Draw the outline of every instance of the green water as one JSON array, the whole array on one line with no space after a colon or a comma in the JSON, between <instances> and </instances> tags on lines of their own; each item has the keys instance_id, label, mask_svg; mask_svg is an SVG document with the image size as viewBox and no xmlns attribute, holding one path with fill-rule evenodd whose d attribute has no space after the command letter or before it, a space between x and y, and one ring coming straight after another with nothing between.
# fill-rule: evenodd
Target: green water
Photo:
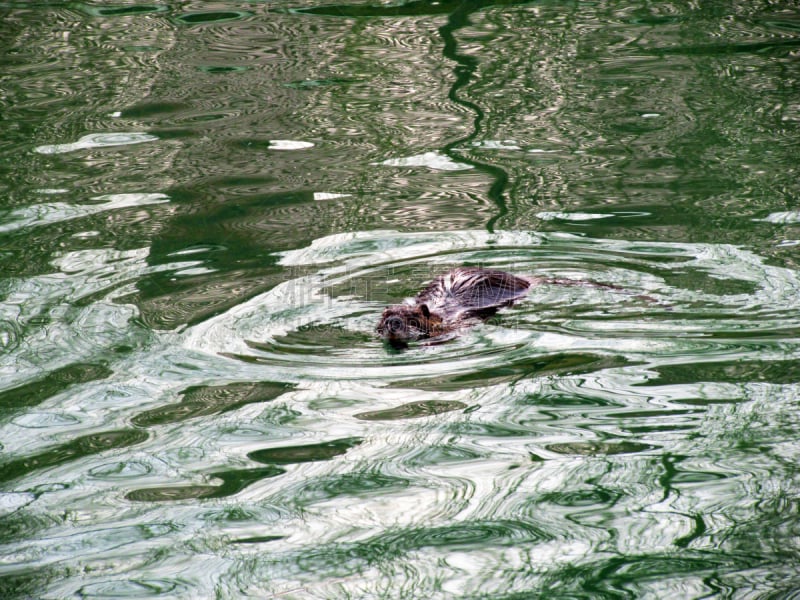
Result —
<instances>
[{"instance_id":1,"label":"green water","mask_svg":"<svg viewBox=\"0 0 800 600\"><path fill-rule=\"evenodd\" d=\"M0 2L0 598L800 598L800 264L800 11L794 2L425 2L116 2ZM611 286L538 286L518 306L442 345L413 345L401 353L383 345L373 330L383 307L415 292L438 273L459 264L492 266L520 274L593 281Z\"/></svg>"}]
</instances>

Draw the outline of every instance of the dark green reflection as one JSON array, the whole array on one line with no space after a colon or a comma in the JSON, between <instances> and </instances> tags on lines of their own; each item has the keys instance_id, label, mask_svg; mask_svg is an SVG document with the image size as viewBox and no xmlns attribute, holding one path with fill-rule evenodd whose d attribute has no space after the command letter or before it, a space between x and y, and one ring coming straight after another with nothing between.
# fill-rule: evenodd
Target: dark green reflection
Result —
<instances>
[{"instance_id":1,"label":"dark green reflection","mask_svg":"<svg viewBox=\"0 0 800 600\"><path fill-rule=\"evenodd\" d=\"M319 356L321 349L350 349L373 339L373 335L357 331L351 331L341 327L330 324L323 324L309 323L298 327L282 335L275 335L272 341L265 343L250 340L246 341L247 345L254 349L276 354Z\"/></svg>"},{"instance_id":2,"label":"dark green reflection","mask_svg":"<svg viewBox=\"0 0 800 600\"><path fill-rule=\"evenodd\" d=\"M183 398L181 402L149 410L136 415L131 421L136 425L142 427L179 422L195 417L228 412L239 408L247 404L270 401L295 386L287 384L268 382L256 383L234 383L220 386L192 386L182 392Z\"/></svg>"},{"instance_id":3,"label":"dark green reflection","mask_svg":"<svg viewBox=\"0 0 800 600\"><path fill-rule=\"evenodd\" d=\"M311 487L321 490L327 498L331 498L344 495L358 496L370 493L391 491L407 488L410 484L410 480L377 472L358 472L334 476L325 478L315 483L311 483Z\"/></svg>"},{"instance_id":4,"label":"dark green reflection","mask_svg":"<svg viewBox=\"0 0 800 600\"><path fill-rule=\"evenodd\" d=\"M264 240L275 241L278 236L307 235L309 228L291 229L276 222L276 213L288 206L313 204L313 193L304 191L271 193L262 191L274 180L272 174L246 175L235 173L204 180L202 188L173 189L170 193L176 204L185 203L193 209L171 218L151 243L148 262L153 265L169 265L174 263L176 254L191 250L191 260L200 262L211 271L195 276L176 277L172 269L158 270L141 277L137 282L136 291L120 300L138 305L143 323L157 329L171 329L205 320L270 289L294 275L275 265L277 260ZM230 144L247 144L259 141L237 136ZM225 199L208 198L209 190ZM270 140L261 140L265 144L267 148Z\"/></svg>"},{"instance_id":5,"label":"dark green reflection","mask_svg":"<svg viewBox=\"0 0 800 600\"><path fill-rule=\"evenodd\" d=\"M337 498L347 497L362 499L371 496L383 496L400 492L411 485L411 480L386 474L376 471L368 471L324 476L309 479L291 489L291 496L287 496L285 502L293 506L303 507Z\"/></svg>"},{"instance_id":6,"label":"dark green reflection","mask_svg":"<svg viewBox=\"0 0 800 600\"><path fill-rule=\"evenodd\" d=\"M103 379L112 375L112 370L103 365L84 363L77 363L53 370L38 380L0 393L0 407L7 408L24 408L36 406L48 398L62 391L71 385Z\"/></svg>"},{"instance_id":7,"label":"dark green reflection","mask_svg":"<svg viewBox=\"0 0 800 600\"><path fill-rule=\"evenodd\" d=\"M467 408L466 404L456 401L433 400L429 401L421 401L408 403L394 408L376 411L371 411L355 414L355 418L368 421L396 420L425 417L442 413Z\"/></svg>"},{"instance_id":8,"label":"dark green reflection","mask_svg":"<svg viewBox=\"0 0 800 600\"><path fill-rule=\"evenodd\" d=\"M184 103L171 101L143 101L126 108L120 112L120 117L126 119L157 119L180 113L188 109L189 105Z\"/></svg>"},{"instance_id":9,"label":"dark green reflection","mask_svg":"<svg viewBox=\"0 0 800 600\"><path fill-rule=\"evenodd\" d=\"M623 356L602 356L580 353L570 353L509 360L506 364L480 369L475 369L463 374L446 374L414 382L415 388L434 391L441 390L460 390L467 386L486 386L517 381L527 377L558 374L571 375L596 372L604 369L621 367L630 364ZM399 382L392 387L402 387L407 384Z\"/></svg>"},{"instance_id":10,"label":"dark green reflection","mask_svg":"<svg viewBox=\"0 0 800 600\"><path fill-rule=\"evenodd\" d=\"M716 44L692 45L652 49L650 53L661 56L675 55L696 56L711 56L726 55L736 53L760 53L771 50L777 51L782 55L793 48L800 46L800 39L776 39L771 41L761 42L722 43Z\"/></svg>"},{"instance_id":11,"label":"dark green reflection","mask_svg":"<svg viewBox=\"0 0 800 600\"><path fill-rule=\"evenodd\" d=\"M482 547L536 542L546 540L551 537L534 524L522 521L502 520L477 520L439 527L410 529L379 537L377 544L404 551L427 547L463 548L473 546Z\"/></svg>"},{"instance_id":12,"label":"dark green reflection","mask_svg":"<svg viewBox=\"0 0 800 600\"><path fill-rule=\"evenodd\" d=\"M756 361L733 360L726 362L717 362L713 363L699 362L661 366L657 370L659 376L646 382L647 385L672 385L705 381L723 383L742 383L765 382L775 384L795 384L800 378L797 360L775 361Z\"/></svg>"},{"instance_id":13,"label":"dark green reflection","mask_svg":"<svg viewBox=\"0 0 800 600\"><path fill-rule=\"evenodd\" d=\"M610 455L634 453L655 449L656 447L651 445L637 442L627 441L612 442L596 441L591 442L578 442L556 443L548 445L545 447L554 452L561 454L573 454L590 456L603 455Z\"/></svg>"},{"instance_id":14,"label":"dark green reflection","mask_svg":"<svg viewBox=\"0 0 800 600\"><path fill-rule=\"evenodd\" d=\"M203 72L215 74L224 74L236 72L243 72L249 69L249 67L243 66L201 66L197 68Z\"/></svg>"},{"instance_id":15,"label":"dark green reflection","mask_svg":"<svg viewBox=\"0 0 800 600\"><path fill-rule=\"evenodd\" d=\"M83 12L92 16L99 17L122 16L129 16L165 12L168 10L168 6L151 5L141 4L125 6L126 5L113 5L95 6L84 3L77 3L75 6Z\"/></svg>"},{"instance_id":16,"label":"dark green reflection","mask_svg":"<svg viewBox=\"0 0 800 600\"><path fill-rule=\"evenodd\" d=\"M108 450L129 447L143 442L148 439L148 434L144 431L133 429L125 429L97 433L82 436L60 446L26 458L20 458L0 466L0 482L7 482L39 469L56 466L84 457L93 455Z\"/></svg>"},{"instance_id":17,"label":"dark green reflection","mask_svg":"<svg viewBox=\"0 0 800 600\"><path fill-rule=\"evenodd\" d=\"M346 453L350 449L359 445L363 441L359 438L346 438L339 440L316 444L264 449L255 451L248 454L248 458L261 463L270 464L291 464L327 460Z\"/></svg>"},{"instance_id":18,"label":"dark green reflection","mask_svg":"<svg viewBox=\"0 0 800 600\"><path fill-rule=\"evenodd\" d=\"M51 515L38 515L30 511L17 510L13 512L0 517L0 544L8 544L33 538L41 531L51 526L60 519ZM0 590L2 586L0 583Z\"/></svg>"},{"instance_id":19,"label":"dark green reflection","mask_svg":"<svg viewBox=\"0 0 800 600\"><path fill-rule=\"evenodd\" d=\"M456 64L454 71L455 79L448 92L448 98L456 104L466 108L473 114L473 127L470 133L443 146L442 152L456 161L468 164L489 176L491 181L487 196L497 206L497 213L487 221L487 229L493 232L495 223L509 212L505 192L510 177L503 167L482 161L457 150L467 146L479 136L485 112L480 105L461 96L459 92L471 81L480 61L471 54L459 52L456 32L471 25L470 17L474 13L495 7L527 4L532 0L446 0L441 2L430 0L413 0L402 4L333 5L296 9L296 12L318 15L349 17L398 17L448 14L447 22L438 29L443 41L442 55Z\"/></svg>"},{"instance_id":20,"label":"dark green reflection","mask_svg":"<svg viewBox=\"0 0 800 600\"><path fill-rule=\"evenodd\" d=\"M648 596L653 590L652 585L672 581L677 582L686 577L706 583L708 593L692 597L727 597L730 589L722 585L721 576L726 573L754 573L764 565L764 559L756 553L728 553L721 551L712 552L701 550L682 549L675 552L658 552L611 557L607 559L580 564L572 563L545 573L536 591L559 589L558 598L636 598ZM541 596L511 594L496 596L503 599L537 597ZM727 590L723 595L711 592ZM782 598L787 596L778 595L769 597Z\"/></svg>"},{"instance_id":21,"label":"dark green reflection","mask_svg":"<svg viewBox=\"0 0 800 600\"><path fill-rule=\"evenodd\" d=\"M48 566L35 569L26 569L22 571L0 575L0 595L4 600L23 599L28 600L39 597L44 584L64 575L55 569L55 567Z\"/></svg>"},{"instance_id":22,"label":"dark green reflection","mask_svg":"<svg viewBox=\"0 0 800 600\"><path fill-rule=\"evenodd\" d=\"M271 535L266 535L264 536L254 536L245 538L241 538L230 540L229 543L234 544L250 544L265 543L279 540L284 539L285 536Z\"/></svg>"},{"instance_id":23,"label":"dark green reflection","mask_svg":"<svg viewBox=\"0 0 800 600\"><path fill-rule=\"evenodd\" d=\"M597 486L590 489L582 489L578 490L550 492L543 495L540 502L550 502L560 506L575 508L588 508L614 505L622 495L621 493Z\"/></svg>"},{"instance_id":24,"label":"dark green reflection","mask_svg":"<svg viewBox=\"0 0 800 600\"><path fill-rule=\"evenodd\" d=\"M465 13L471 13L481 9L497 6L516 5L528 3L533 0L445 0L440 2L433 0L412 0L412 1L388 5L372 4L330 5L307 8L301 8L293 9L293 12L325 16L358 17L396 17L450 14L459 11Z\"/></svg>"},{"instance_id":25,"label":"dark green reflection","mask_svg":"<svg viewBox=\"0 0 800 600\"><path fill-rule=\"evenodd\" d=\"M190 25L225 22L245 18L253 15L246 11L210 11L208 12L202 12L186 13L177 17L176 20L182 23Z\"/></svg>"},{"instance_id":26,"label":"dark green reflection","mask_svg":"<svg viewBox=\"0 0 800 600\"><path fill-rule=\"evenodd\" d=\"M161 579L147 578L122 578L120 579L113 579L83 586L75 595L81 598L135 598L158 597L177 597L186 596L188 591L186 586L182 581L165 578Z\"/></svg>"},{"instance_id":27,"label":"dark green reflection","mask_svg":"<svg viewBox=\"0 0 800 600\"><path fill-rule=\"evenodd\" d=\"M467 157L462 153L455 152L456 148L466 146L478 137L481 131L481 126L486 114L479 104L462 97L459 93L471 80L478 67L478 59L471 54L459 53L455 35L458 30L470 25L470 15L476 11L493 5L495 2L481 2L477 0L452 2L452 10L445 25L438 29L444 41L443 55L458 65L454 70L455 80L448 92L448 96L451 101L468 109L474 115L472 131L464 138L453 141L442 148L443 153L458 161L464 162L489 175L492 181L487 194L489 198L497 207L497 213L487 221L487 229L492 232L497 221L508 213L507 202L504 193L509 181L508 173L502 167ZM522 4L522 2L507 1L495 4Z\"/></svg>"},{"instance_id":28,"label":"dark green reflection","mask_svg":"<svg viewBox=\"0 0 800 600\"><path fill-rule=\"evenodd\" d=\"M261 468L242 470L235 470L210 473L211 477L222 479L223 483L219 486L205 485L167 486L134 490L125 495L126 499L133 501L143 501L158 502L183 500L195 498L202 499L222 498L234 495L253 483L260 480L277 476L286 472L278 467L270 466Z\"/></svg>"},{"instance_id":29,"label":"dark green reflection","mask_svg":"<svg viewBox=\"0 0 800 600\"><path fill-rule=\"evenodd\" d=\"M702 516L698 514L695 514L690 517L693 523L692 530L686 535L674 540L674 545L680 548L687 548L694 541L702 538L706 533L708 528Z\"/></svg>"}]
</instances>

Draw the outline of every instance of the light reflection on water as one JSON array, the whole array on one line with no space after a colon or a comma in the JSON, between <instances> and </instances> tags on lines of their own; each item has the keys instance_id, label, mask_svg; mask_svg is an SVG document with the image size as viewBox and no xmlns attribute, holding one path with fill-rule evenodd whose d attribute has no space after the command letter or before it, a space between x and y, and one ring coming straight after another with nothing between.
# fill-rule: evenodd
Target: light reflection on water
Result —
<instances>
[{"instance_id":1,"label":"light reflection on water","mask_svg":"<svg viewBox=\"0 0 800 600\"><path fill-rule=\"evenodd\" d=\"M569 597L787 597L796 591L799 274L797 258L797 14L793 7L764 2L562 4L503 1L323 5L317 2L132 5L0 2L0 106L6 126L0 148L0 596L5 597ZM440 345L413 344L401 353L383 345L374 330L381 308L413 294L436 274L461 263L612 285L538 286L518 305Z\"/></svg>"},{"instance_id":2,"label":"light reflection on water","mask_svg":"<svg viewBox=\"0 0 800 600\"><path fill-rule=\"evenodd\" d=\"M49 588L52 593L119 594L142 588L155 594L191 594L190 589L236 586L252 593L396 595L386 588L395 579L409 590L432 590L438 578L448 582L443 595L537 589L560 569L575 569L586 581L599 580L594 568L611 569L610 557L637 556L642 560L687 560L693 569L672 564L669 577L684 577L680 590L703 589L709 572L724 567L700 559L705 551L738 565L736 545L743 543L731 527L752 520L791 480L772 470L774 490L757 483L764 461L792 455L796 449L779 431L796 425L785 408L797 402L797 385L782 374L799 357L796 334L785 333L778 344L769 335L776 328L797 333L799 275L731 245L630 243L565 234L442 232L435 236L388 231L337 235L280 255L280 262L305 272L214 317L179 331L152 332L140 347L117 354L107 369L24 403L37 411L3 424L0 436L18 459L5 465L4 482L24 476L24 485L6 496L12 524L24 511L35 515L59 514L58 506L75 507L17 541L3 562L5 571L25 567L58 569L57 564L78 559L103 573L94 582L60 581ZM543 286L495 320L440 346L413 345L401 354L384 347L372 329L385 301L397 301L396 287L418 285L450 264L484 264L533 275L556 274L625 286L622 288ZM135 307L98 300L118 296L115 280L127 281L148 269L145 252L131 253L117 261L114 277L96 287L106 259L89 262L66 254L55 263L73 278L73 297L98 297L76 317L81 327L60 326L56 345L50 328L26 336L26 352L52 364L101 359L104 349L121 343ZM774 376L753 380L744 364L777 364ZM635 579L639 586L663 589L654 575ZM39 288L43 304L63 285ZM591 566L608 555L608 567Z\"/></svg>"}]
</instances>

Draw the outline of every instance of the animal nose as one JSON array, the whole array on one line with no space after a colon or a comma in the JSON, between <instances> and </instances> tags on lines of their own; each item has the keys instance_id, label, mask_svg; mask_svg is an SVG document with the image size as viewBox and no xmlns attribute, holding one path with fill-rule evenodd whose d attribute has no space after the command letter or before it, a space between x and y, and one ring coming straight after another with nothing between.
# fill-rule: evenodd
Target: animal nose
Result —
<instances>
[{"instance_id":1,"label":"animal nose","mask_svg":"<svg viewBox=\"0 0 800 600\"><path fill-rule=\"evenodd\" d=\"M398 317L393 317L388 319L386 324L388 329L391 333L396 333L402 331L404 327L404 324L402 319Z\"/></svg>"}]
</instances>

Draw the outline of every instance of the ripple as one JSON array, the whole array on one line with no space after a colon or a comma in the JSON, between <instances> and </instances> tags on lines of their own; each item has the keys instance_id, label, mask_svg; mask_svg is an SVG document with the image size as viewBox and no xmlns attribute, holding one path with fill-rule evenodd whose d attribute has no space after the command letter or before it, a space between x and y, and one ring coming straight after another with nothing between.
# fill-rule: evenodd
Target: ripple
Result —
<instances>
[{"instance_id":1,"label":"ripple","mask_svg":"<svg viewBox=\"0 0 800 600\"><path fill-rule=\"evenodd\" d=\"M433 170L444 171L456 171L474 169L472 165L455 161L449 157L436 152L427 152L425 153L401 158L387 159L380 163L381 165L399 167L426 167Z\"/></svg>"},{"instance_id":2,"label":"ripple","mask_svg":"<svg viewBox=\"0 0 800 600\"><path fill-rule=\"evenodd\" d=\"M4 222L0 227L0 232L4 233L82 218L102 212L169 202L169 197L160 193L119 193L93 197L90 202L78 203L42 203L28 206L6 213Z\"/></svg>"},{"instance_id":3,"label":"ripple","mask_svg":"<svg viewBox=\"0 0 800 600\"><path fill-rule=\"evenodd\" d=\"M0 307L0 435L7 498L0 495L0 597L316 597L325 598L722 597L796 596L799 310L796 247L797 11L786 3L597 3L418 1L299 3L289 10L272 3L26 2L2 2L4 151ZM374 327L383 307L413 295L437 274L459 264L492 266L522 274L582 281L587 285L539 285L519 304L439 345L420 343L396 353L379 340ZM80 136L118 130L158 140L115 140Z\"/></svg>"},{"instance_id":4,"label":"ripple","mask_svg":"<svg viewBox=\"0 0 800 600\"><path fill-rule=\"evenodd\" d=\"M116 17L146 15L156 13L163 13L168 11L168 7L164 6L139 4L133 6L115 5L93 6L82 2L76 3L76 8L94 17Z\"/></svg>"},{"instance_id":5,"label":"ripple","mask_svg":"<svg viewBox=\"0 0 800 600\"><path fill-rule=\"evenodd\" d=\"M413 483L404 477L384 473L371 469L349 473L323 475L289 483L282 489L278 503L282 505L303 507L305 510L321 504L357 498L366 503L373 501L382 501L407 489Z\"/></svg>"},{"instance_id":6,"label":"ripple","mask_svg":"<svg viewBox=\"0 0 800 600\"><path fill-rule=\"evenodd\" d=\"M0 492L0 517L4 517L33 502L37 498L34 494L26 492Z\"/></svg>"},{"instance_id":7,"label":"ripple","mask_svg":"<svg viewBox=\"0 0 800 600\"><path fill-rule=\"evenodd\" d=\"M307 79L294 81L282 84L286 87L301 89L311 89L319 87L336 86L343 86L355 83L359 83L360 81L356 79L340 78L332 77L334 78L312 79Z\"/></svg>"},{"instance_id":8,"label":"ripple","mask_svg":"<svg viewBox=\"0 0 800 600\"><path fill-rule=\"evenodd\" d=\"M264 468L222 471L211 473L210 477L222 479L223 483L219 485L191 485L163 486L139 489L128 492L125 496L126 500L137 502L170 502L193 499L216 499L235 495L254 483L280 475L286 472L281 468L272 465Z\"/></svg>"},{"instance_id":9,"label":"ripple","mask_svg":"<svg viewBox=\"0 0 800 600\"><path fill-rule=\"evenodd\" d=\"M600 455L609 455L637 453L655 449L654 447L646 444L628 441L606 442L608 441L597 441L595 442L576 442L552 444L546 446L548 450L561 454L571 454L591 456Z\"/></svg>"},{"instance_id":10,"label":"ripple","mask_svg":"<svg viewBox=\"0 0 800 600\"><path fill-rule=\"evenodd\" d=\"M248 458L257 462L269 464L292 464L327 460L344 454L360 444L362 440L357 439L345 439L317 444L263 449L248 453Z\"/></svg>"},{"instance_id":11,"label":"ripple","mask_svg":"<svg viewBox=\"0 0 800 600\"><path fill-rule=\"evenodd\" d=\"M35 563L40 566L59 561L79 553L85 557L102 555L134 541L152 540L164 537L175 532L176 527L171 524L153 522L136 526L123 526L97 527L92 530L55 536L45 541L38 540L18 546L15 551L4 556L3 566L19 565ZM43 552L46 547L47 553Z\"/></svg>"},{"instance_id":12,"label":"ripple","mask_svg":"<svg viewBox=\"0 0 800 600\"><path fill-rule=\"evenodd\" d=\"M41 154L59 154L71 152L79 150L101 148L139 144L158 140L159 138L154 135L142 132L116 132L112 133L101 133L91 134L81 137L78 141L70 143L50 145L44 145L34 148L34 151Z\"/></svg>"},{"instance_id":13,"label":"ripple","mask_svg":"<svg viewBox=\"0 0 800 600\"><path fill-rule=\"evenodd\" d=\"M0 351L10 353L19 344L19 328L15 322L7 320L0 320Z\"/></svg>"},{"instance_id":14,"label":"ripple","mask_svg":"<svg viewBox=\"0 0 800 600\"><path fill-rule=\"evenodd\" d=\"M142 443L147 440L148 436L146 432L131 429L107 431L81 436L59 446L28 457L16 459L3 464L0 481L11 481L39 469L56 466L112 449L125 448Z\"/></svg>"},{"instance_id":15,"label":"ripple","mask_svg":"<svg viewBox=\"0 0 800 600\"><path fill-rule=\"evenodd\" d=\"M292 278L212 319L188 330L184 339L188 347L267 368L274 365L288 382L308 376L313 366L315 378L390 379L397 384L411 379L435 389L459 389L467 383L480 381L488 385L512 381L536 374L605 371L671 356L705 351L711 360L742 358L748 353L763 350L746 342L747 335L756 340L770 330L784 333L800 327L790 307L800 308L800 279L794 271L765 264L761 257L732 246L700 244L642 244L561 234L541 234L524 232L407 234L380 231L337 235L318 239L308 247L278 255L286 269L317 270L315 274ZM381 307L411 294L435 274L458 264L481 264L524 274L589 282L580 286L540 285L526 299L491 322L464 333L462 337L440 346L417 345L400 354L386 353L373 331ZM434 365L435 371L420 371L421 365ZM692 288L680 285L691 278Z\"/></svg>"},{"instance_id":16,"label":"ripple","mask_svg":"<svg viewBox=\"0 0 800 600\"><path fill-rule=\"evenodd\" d=\"M245 299L272 286L272 280L263 273L255 274L245 271L234 270L217 273L205 273L184 283L168 287L161 277L153 277L152 285L141 285L139 290L126 296L125 300L138 306L143 320L152 328L162 330L171 330L202 321L239 304ZM155 271L170 271L178 266L202 264L198 261L189 263L168 263Z\"/></svg>"},{"instance_id":17,"label":"ripple","mask_svg":"<svg viewBox=\"0 0 800 600\"><path fill-rule=\"evenodd\" d=\"M178 579L158 579L136 578L134 579L124 579L105 581L84 585L77 592L80 597L85 598L131 598L164 597L164 595L182 595L190 592L186 585Z\"/></svg>"},{"instance_id":18,"label":"ripple","mask_svg":"<svg viewBox=\"0 0 800 600\"><path fill-rule=\"evenodd\" d=\"M472 143L472 146L478 148L494 150L523 150L514 140L485 140L483 141L477 141Z\"/></svg>"},{"instance_id":19,"label":"ripple","mask_svg":"<svg viewBox=\"0 0 800 600\"><path fill-rule=\"evenodd\" d=\"M163 406L137 414L132 419L132 423L140 427L148 427L168 423L177 423L187 419L222 413L237 409L248 404L270 401L292 388L288 385L268 382L258 383L236 383L220 386L200 386L188 388L182 392L183 400L179 403Z\"/></svg>"},{"instance_id":20,"label":"ripple","mask_svg":"<svg viewBox=\"0 0 800 600\"><path fill-rule=\"evenodd\" d=\"M440 414L451 411L460 410L467 408L466 404L456 401L435 400L431 401L420 401L408 403L397 407L383 410L365 412L354 415L355 418L367 421L398 420L402 419L419 418Z\"/></svg>"},{"instance_id":21,"label":"ripple","mask_svg":"<svg viewBox=\"0 0 800 600\"><path fill-rule=\"evenodd\" d=\"M148 463L137 460L109 463L92 468L89 472L91 476L99 479L120 480L124 480L130 478L137 478L152 472L152 467Z\"/></svg>"},{"instance_id":22,"label":"ripple","mask_svg":"<svg viewBox=\"0 0 800 600\"><path fill-rule=\"evenodd\" d=\"M75 416L63 414L46 412L28 412L23 415L15 417L12 422L20 427L37 429L42 428L60 427L70 425L74 425L80 421Z\"/></svg>"},{"instance_id":23,"label":"ripple","mask_svg":"<svg viewBox=\"0 0 800 600\"><path fill-rule=\"evenodd\" d=\"M445 546L455 550L486 544L498 545L531 543L548 539L547 535L534 524L520 521L484 521L476 520L471 522L435 528L408 529L396 534L388 534L375 539L374 543L383 549L390 556L413 549L428 547Z\"/></svg>"},{"instance_id":24,"label":"ripple","mask_svg":"<svg viewBox=\"0 0 800 600\"><path fill-rule=\"evenodd\" d=\"M0 401L5 406L11 408L33 407L40 404L48 398L62 391L68 386L107 378L113 372L103 365L80 363L53 369L37 380L0 392Z\"/></svg>"},{"instance_id":25,"label":"ripple","mask_svg":"<svg viewBox=\"0 0 800 600\"><path fill-rule=\"evenodd\" d=\"M176 17L176 20L183 24L192 25L201 25L209 23L221 23L239 20L252 16L253 13L246 11L204 11L196 12L184 13Z\"/></svg>"}]
</instances>

